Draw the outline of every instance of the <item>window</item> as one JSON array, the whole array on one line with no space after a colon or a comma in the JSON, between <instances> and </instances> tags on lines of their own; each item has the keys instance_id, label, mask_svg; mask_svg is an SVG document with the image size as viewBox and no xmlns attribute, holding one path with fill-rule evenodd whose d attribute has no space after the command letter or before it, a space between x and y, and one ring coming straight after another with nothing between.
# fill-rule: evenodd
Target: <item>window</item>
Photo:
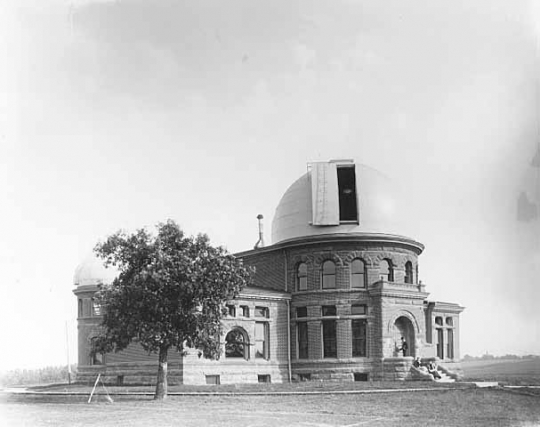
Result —
<instances>
[{"instance_id":1,"label":"window","mask_svg":"<svg viewBox=\"0 0 540 427\"><path fill-rule=\"evenodd\" d=\"M78 317L82 317L83 315L83 301L80 297L78 300Z\"/></svg>"},{"instance_id":2,"label":"window","mask_svg":"<svg viewBox=\"0 0 540 427\"><path fill-rule=\"evenodd\" d=\"M307 317L307 307L303 306L305 307L297 307L296 310L296 317L299 318Z\"/></svg>"},{"instance_id":3,"label":"window","mask_svg":"<svg viewBox=\"0 0 540 427\"><path fill-rule=\"evenodd\" d=\"M308 324L305 322L299 322L297 325L298 349L298 359L308 359Z\"/></svg>"},{"instance_id":4,"label":"window","mask_svg":"<svg viewBox=\"0 0 540 427\"><path fill-rule=\"evenodd\" d=\"M258 375L258 383L271 383L271 376L269 375Z\"/></svg>"},{"instance_id":5,"label":"window","mask_svg":"<svg viewBox=\"0 0 540 427\"><path fill-rule=\"evenodd\" d=\"M250 313L249 308L248 306L240 306L241 310L242 316L248 318L250 317Z\"/></svg>"},{"instance_id":6,"label":"window","mask_svg":"<svg viewBox=\"0 0 540 427\"><path fill-rule=\"evenodd\" d=\"M227 335L225 339L225 351L226 357L231 358L241 358L248 359L249 355L248 351L249 345L245 331L238 329L232 329Z\"/></svg>"},{"instance_id":7,"label":"window","mask_svg":"<svg viewBox=\"0 0 540 427\"><path fill-rule=\"evenodd\" d=\"M452 317L448 317L444 320L446 321L446 325L449 326L453 326L453 319Z\"/></svg>"},{"instance_id":8,"label":"window","mask_svg":"<svg viewBox=\"0 0 540 427\"><path fill-rule=\"evenodd\" d=\"M435 320L436 325L442 326L443 324L443 318L441 317L436 317Z\"/></svg>"},{"instance_id":9,"label":"window","mask_svg":"<svg viewBox=\"0 0 540 427\"><path fill-rule=\"evenodd\" d=\"M336 270L335 263L330 260L326 260L322 265L322 289L336 288Z\"/></svg>"},{"instance_id":10,"label":"window","mask_svg":"<svg viewBox=\"0 0 540 427\"><path fill-rule=\"evenodd\" d=\"M101 306L93 297L92 300L92 312L93 316L100 316L101 314Z\"/></svg>"},{"instance_id":11,"label":"window","mask_svg":"<svg viewBox=\"0 0 540 427\"><path fill-rule=\"evenodd\" d=\"M104 357L103 353L99 353L97 352L91 351L90 356L90 364L93 365L103 365L104 361ZM92 349L94 348L94 344L97 338L98 337L94 337L92 338L91 339L91 344L90 348Z\"/></svg>"},{"instance_id":12,"label":"window","mask_svg":"<svg viewBox=\"0 0 540 427\"><path fill-rule=\"evenodd\" d=\"M369 377L369 374L367 373L354 373L354 381L368 381Z\"/></svg>"},{"instance_id":13,"label":"window","mask_svg":"<svg viewBox=\"0 0 540 427\"><path fill-rule=\"evenodd\" d=\"M351 315L363 315L367 314L367 306L363 304L353 304L351 307Z\"/></svg>"},{"instance_id":14,"label":"window","mask_svg":"<svg viewBox=\"0 0 540 427\"><path fill-rule=\"evenodd\" d=\"M356 194L356 183L354 166L350 167L338 167L337 170L338 187L339 195L339 218L340 222L353 221L358 221L357 201Z\"/></svg>"},{"instance_id":15,"label":"window","mask_svg":"<svg viewBox=\"0 0 540 427\"><path fill-rule=\"evenodd\" d=\"M322 316L336 316L336 306L332 305L333 306L322 306Z\"/></svg>"},{"instance_id":16,"label":"window","mask_svg":"<svg viewBox=\"0 0 540 427\"><path fill-rule=\"evenodd\" d=\"M351 264L351 288L366 288L366 281L367 277L365 269L365 263L359 259L355 259Z\"/></svg>"},{"instance_id":17,"label":"window","mask_svg":"<svg viewBox=\"0 0 540 427\"><path fill-rule=\"evenodd\" d=\"M336 324L335 320L325 320L322 322L323 348L323 358L333 358L337 357L336 329Z\"/></svg>"},{"instance_id":18,"label":"window","mask_svg":"<svg viewBox=\"0 0 540 427\"><path fill-rule=\"evenodd\" d=\"M220 375L207 375L205 376L206 382L206 384L211 385L219 385L220 383Z\"/></svg>"},{"instance_id":19,"label":"window","mask_svg":"<svg viewBox=\"0 0 540 427\"><path fill-rule=\"evenodd\" d=\"M296 280L296 287L298 291L307 290L307 266L305 263L301 263L297 265Z\"/></svg>"},{"instance_id":20,"label":"window","mask_svg":"<svg viewBox=\"0 0 540 427\"><path fill-rule=\"evenodd\" d=\"M255 307L255 317L260 317L269 318L269 311L268 307Z\"/></svg>"},{"instance_id":21,"label":"window","mask_svg":"<svg viewBox=\"0 0 540 427\"><path fill-rule=\"evenodd\" d=\"M102 365L103 363L103 354L101 353L93 353L92 356L91 361L91 365Z\"/></svg>"},{"instance_id":22,"label":"window","mask_svg":"<svg viewBox=\"0 0 540 427\"><path fill-rule=\"evenodd\" d=\"M310 381L311 379L311 374L309 373L301 373L297 375L299 376L298 377L299 381Z\"/></svg>"},{"instance_id":23,"label":"window","mask_svg":"<svg viewBox=\"0 0 540 427\"><path fill-rule=\"evenodd\" d=\"M227 305L228 316L235 317L236 317L236 307L233 305Z\"/></svg>"},{"instance_id":24,"label":"window","mask_svg":"<svg viewBox=\"0 0 540 427\"><path fill-rule=\"evenodd\" d=\"M386 281L393 282L394 279L393 274L393 265L390 259L385 259L381 261L380 266L379 274L380 280Z\"/></svg>"},{"instance_id":25,"label":"window","mask_svg":"<svg viewBox=\"0 0 540 427\"><path fill-rule=\"evenodd\" d=\"M260 358L269 359L268 332L268 322L255 322L255 357Z\"/></svg>"},{"instance_id":26,"label":"window","mask_svg":"<svg viewBox=\"0 0 540 427\"><path fill-rule=\"evenodd\" d=\"M413 267L411 262L409 261L407 261L405 265L405 283L412 284L413 282Z\"/></svg>"},{"instance_id":27,"label":"window","mask_svg":"<svg viewBox=\"0 0 540 427\"><path fill-rule=\"evenodd\" d=\"M366 321L362 319L355 319L351 321L352 335L352 357L366 357Z\"/></svg>"}]
</instances>

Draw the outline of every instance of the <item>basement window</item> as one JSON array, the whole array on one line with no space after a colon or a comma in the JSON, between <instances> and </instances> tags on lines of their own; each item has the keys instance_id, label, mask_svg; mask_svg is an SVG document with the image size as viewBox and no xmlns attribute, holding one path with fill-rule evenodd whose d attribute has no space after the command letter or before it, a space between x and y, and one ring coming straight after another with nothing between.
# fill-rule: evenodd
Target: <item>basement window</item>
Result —
<instances>
[{"instance_id":1,"label":"basement window","mask_svg":"<svg viewBox=\"0 0 540 427\"><path fill-rule=\"evenodd\" d=\"M258 383L271 383L271 376L269 375L258 375Z\"/></svg>"},{"instance_id":2,"label":"basement window","mask_svg":"<svg viewBox=\"0 0 540 427\"><path fill-rule=\"evenodd\" d=\"M368 373L359 373L357 372L353 374L354 376L354 381L368 381L369 378Z\"/></svg>"},{"instance_id":3,"label":"basement window","mask_svg":"<svg viewBox=\"0 0 540 427\"><path fill-rule=\"evenodd\" d=\"M339 199L339 218L340 222L357 222L358 220L357 200L356 187L355 170L354 166L349 166L347 167L338 167L337 170L338 183Z\"/></svg>"},{"instance_id":4,"label":"basement window","mask_svg":"<svg viewBox=\"0 0 540 427\"><path fill-rule=\"evenodd\" d=\"M205 377L207 386L208 385L219 385L220 383L220 375L206 375Z\"/></svg>"}]
</instances>

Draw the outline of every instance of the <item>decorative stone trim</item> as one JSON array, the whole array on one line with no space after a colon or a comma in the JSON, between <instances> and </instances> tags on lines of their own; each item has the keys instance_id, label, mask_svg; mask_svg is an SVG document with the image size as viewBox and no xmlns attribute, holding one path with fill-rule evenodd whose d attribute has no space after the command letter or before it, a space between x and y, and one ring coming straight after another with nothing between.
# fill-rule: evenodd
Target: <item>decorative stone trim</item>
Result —
<instances>
[{"instance_id":1,"label":"decorative stone trim","mask_svg":"<svg viewBox=\"0 0 540 427\"><path fill-rule=\"evenodd\" d=\"M410 311L401 309L391 317L387 325L387 332L392 332L395 321L400 317L405 317L409 319L415 328L415 332L420 335L421 331L418 322L414 314Z\"/></svg>"},{"instance_id":2,"label":"decorative stone trim","mask_svg":"<svg viewBox=\"0 0 540 427\"><path fill-rule=\"evenodd\" d=\"M373 267L374 262L372 258L367 251L352 251L347 254L347 255L343 257L344 261L347 266L351 264L354 259L360 259L364 261L367 265L369 267Z\"/></svg>"}]
</instances>

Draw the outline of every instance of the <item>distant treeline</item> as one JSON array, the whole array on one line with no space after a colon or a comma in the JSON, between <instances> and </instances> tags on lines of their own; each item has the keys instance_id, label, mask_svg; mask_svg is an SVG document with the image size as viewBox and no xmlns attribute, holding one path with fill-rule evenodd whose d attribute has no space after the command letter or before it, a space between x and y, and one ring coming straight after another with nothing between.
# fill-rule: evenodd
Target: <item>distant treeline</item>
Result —
<instances>
[{"instance_id":1,"label":"distant treeline","mask_svg":"<svg viewBox=\"0 0 540 427\"><path fill-rule=\"evenodd\" d=\"M532 354L526 355L521 356L512 354L508 354L501 356L496 356L486 353L481 356L477 356L465 355L462 360L466 361L475 360L505 360L528 359L539 359L540 355L536 355Z\"/></svg>"},{"instance_id":2,"label":"distant treeline","mask_svg":"<svg viewBox=\"0 0 540 427\"><path fill-rule=\"evenodd\" d=\"M0 373L0 386L6 387L7 386L34 385L41 384L64 383L68 383L68 365L63 366L53 366L36 369L19 369L11 370L6 372ZM77 365L73 364L71 367L71 379L73 380L77 371Z\"/></svg>"}]
</instances>

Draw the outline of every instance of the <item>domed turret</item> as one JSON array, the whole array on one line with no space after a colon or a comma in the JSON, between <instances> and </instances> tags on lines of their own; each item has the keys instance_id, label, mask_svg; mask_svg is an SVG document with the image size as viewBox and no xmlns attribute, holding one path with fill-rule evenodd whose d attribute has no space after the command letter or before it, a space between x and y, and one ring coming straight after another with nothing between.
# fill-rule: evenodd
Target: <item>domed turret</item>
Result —
<instances>
[{"instance_id":1,"label":"domed turret","mask_svg":"<svg viewBox=\"0 0 540 427\"><path fill-rule=\"evenodd\" d=\"M283 196L276 209L272 225L272 244L292 239L316 235L335 234L367 233L402 234L405 230L402 211L398 211L398 195L392 182L384 175L376 170L361 164L355 163L351 160L344 160L316 163L311 163L309 171L292 184Z\"/></svg>"},{"instance_id":2,"label":"domed turret","mask_svg":"<svg viewBox=\"0 0 540 427\"><path fill-rule=\"evenodd\" d=\"M91 254L76 268L74 276L74 286L85 286L103 284L110 284L118 275L118 270L114 267L105 267L102 259L96 257L95 255Z\"/></svg>"}]
</instances>

